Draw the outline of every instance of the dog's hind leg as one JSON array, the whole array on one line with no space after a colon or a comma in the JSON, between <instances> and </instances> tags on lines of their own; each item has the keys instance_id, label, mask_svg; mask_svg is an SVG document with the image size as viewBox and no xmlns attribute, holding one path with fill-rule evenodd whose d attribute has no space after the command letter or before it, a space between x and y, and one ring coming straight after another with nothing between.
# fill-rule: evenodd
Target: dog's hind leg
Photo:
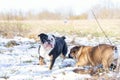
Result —
<instances>
[{"instance_id":1,"label":"dog's hind leg","mask_svg":"<svg viewBox=\"0 0 120 80\"><path fill-rule=\"evenodd\" d=\"M63 47L62 54L62 55L64 59L66 55L68 50L66 42Z\"/></svg>"}]
</instances>

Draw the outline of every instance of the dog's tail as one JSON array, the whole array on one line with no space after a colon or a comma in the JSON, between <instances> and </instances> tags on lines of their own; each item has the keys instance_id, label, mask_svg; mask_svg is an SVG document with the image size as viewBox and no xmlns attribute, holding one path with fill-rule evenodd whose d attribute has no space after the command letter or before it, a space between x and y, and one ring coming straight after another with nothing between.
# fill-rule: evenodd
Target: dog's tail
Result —
<instances>
[{"instance_id":1,"label":"dog's tail","mask_svg":"<svg viewBox=\"0 0 120 80\"><path fill-rule=\"evenodd\" d=\"M63 40L67 38L64 36L61 37Z\"/></svg>"}]
</instances>

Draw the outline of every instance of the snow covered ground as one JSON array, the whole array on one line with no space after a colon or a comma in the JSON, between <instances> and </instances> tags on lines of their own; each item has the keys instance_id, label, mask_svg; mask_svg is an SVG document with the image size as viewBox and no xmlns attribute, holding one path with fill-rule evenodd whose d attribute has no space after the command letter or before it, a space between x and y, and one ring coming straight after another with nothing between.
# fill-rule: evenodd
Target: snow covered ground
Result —
<instances>
[{"instance_id":1,"label":"snow covered ground","mask_svg":"<svg viewBox=\"0 0 120 80\"><path fill-rule=\"evenodd\" d=\"M36 42L32 39L24 38L20 37L16 37L12 39L8 39L0 37L0 80L84 80L86 78L90 79L93 77L88 74L78 74L73 72L73 69L77 68L75 66L74 68L75 62L75 61L71 59L67 59L63 60L61 57L57 58L57 59L52 70L50 70L48 69L49 65L49 61L47 61L47 64L41 66L37 64L39 63L38 56L38 49L39 43ZM108 43L105 39L101 38L94 38L90 39L86 38L82 38L76 37L74 41L77 44L91 45L95 45L101 43ZM120 42L113 38L114 39L110 39L115 42L115 44L118 48L118 53L120 53ZM74 45L70 45L70 41L71 42L73 37L69 37L69 35L66 40L69 46L69 50ZM116 74L114 73L116 72L113 72L108 74L109 77L116 75L117 76L115 77L120 79L120 73ZM11 41L17 42L15 43L17 44L12 46L10 45L6 45ZM71 64L71 67L66 67L64 66L68 64ZM101 80L103 80L102 78Z\"/></svg>"}]
</instances>

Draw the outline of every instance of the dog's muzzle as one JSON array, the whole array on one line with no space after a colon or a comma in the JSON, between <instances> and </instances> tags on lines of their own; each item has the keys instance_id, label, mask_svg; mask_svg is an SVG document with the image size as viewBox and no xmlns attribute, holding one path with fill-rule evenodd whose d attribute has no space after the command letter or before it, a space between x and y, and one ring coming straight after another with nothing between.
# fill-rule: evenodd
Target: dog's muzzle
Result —
<instances>
[{"instance_id":1,"label":"dog's muzzle","mask_svg":"<svg viewBox=\"0 0 120 80\"><path fill-rule=\"evenodd\" d=\"M68 57L73 59L74 58L70 55L72 54L69 54Z\"/></svg>"}]
</instances>

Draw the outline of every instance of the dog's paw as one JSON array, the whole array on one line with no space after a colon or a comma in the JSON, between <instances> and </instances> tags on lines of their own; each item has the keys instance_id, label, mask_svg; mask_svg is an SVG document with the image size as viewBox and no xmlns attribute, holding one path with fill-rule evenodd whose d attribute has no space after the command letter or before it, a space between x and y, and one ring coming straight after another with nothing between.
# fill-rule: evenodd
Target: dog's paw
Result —
<instances>
[{"instance_id":1,"label":"dog's paw","mask_svg":"<svg viewBox=\"0 0 120 80\"><path fill-rule=\"evenodd\" d=\"M47 64L43 61L39 61L39 65L44 65Z\"/></svg>"},{"instance_id":2,"label":"dog's paw","mask_svg":"<svg viewBox=\"0 0 120 80\"><path fill-rule=\"evenodd\" d=\"M81 66L77 63L76 62L75 67L79 67Z\"/></svg>"}]
</instances>

